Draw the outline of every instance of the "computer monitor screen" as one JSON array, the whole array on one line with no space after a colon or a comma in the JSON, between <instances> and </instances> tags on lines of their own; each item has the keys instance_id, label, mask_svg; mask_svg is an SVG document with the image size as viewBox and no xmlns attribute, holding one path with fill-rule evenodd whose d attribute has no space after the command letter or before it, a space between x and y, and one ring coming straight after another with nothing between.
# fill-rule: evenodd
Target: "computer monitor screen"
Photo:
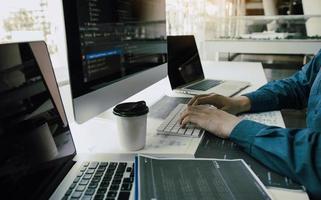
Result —
<instances>
[{"instance_id":1,"label":"computer monitor screen","mask_svg":"<svg viewBox=\"0 0 321 200\"><path fill-rule=\"evenodd\" d=\"M63 0L66 34L69 65L70 82L71 86L75 117L76 121L81 123L111 107L130 96L163 78L167 75L167 54L166 31L165 6L165 0Z\"/></svg>"}]
</instances>

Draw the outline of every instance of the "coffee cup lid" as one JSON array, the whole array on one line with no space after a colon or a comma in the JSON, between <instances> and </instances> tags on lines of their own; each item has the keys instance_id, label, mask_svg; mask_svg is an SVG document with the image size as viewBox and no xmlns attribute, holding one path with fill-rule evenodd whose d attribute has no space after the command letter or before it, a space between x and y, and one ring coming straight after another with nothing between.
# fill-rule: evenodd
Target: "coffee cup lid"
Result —
<instances>
[{"instance_id":1,"label":"coffee cup lid","mask_svg":"<svg viewBox=\"0 0 321 200\"><path fill-rule=\"evenodd\" d=\"M123 103L119 104L114 107L113 112L114 114L123 117L130 117L143 115L149 112L149 108L146 106L146 102L144 101L139 101L137 102L131 102Z\"/></svg>"}]
</instances>

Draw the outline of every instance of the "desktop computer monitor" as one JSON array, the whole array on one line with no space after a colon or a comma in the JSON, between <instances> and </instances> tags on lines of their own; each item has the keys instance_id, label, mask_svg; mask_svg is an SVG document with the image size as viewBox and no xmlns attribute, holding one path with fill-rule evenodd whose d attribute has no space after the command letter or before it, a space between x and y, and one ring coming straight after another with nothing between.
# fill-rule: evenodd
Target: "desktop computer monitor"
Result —
<instances>
[{"instance_id":1,"label":"desktop computer monitor","mask_svg":"<svg viewBox=\"0 0 321 200\"><path fill-rule=\"evenodd\" d=\"M63 4L66 34L68 59L71 90L73 102L75 121L81 123L99 114L143 89L167 76L167 54L165 0L63 0Z\"/></svg>"}]
</instances>

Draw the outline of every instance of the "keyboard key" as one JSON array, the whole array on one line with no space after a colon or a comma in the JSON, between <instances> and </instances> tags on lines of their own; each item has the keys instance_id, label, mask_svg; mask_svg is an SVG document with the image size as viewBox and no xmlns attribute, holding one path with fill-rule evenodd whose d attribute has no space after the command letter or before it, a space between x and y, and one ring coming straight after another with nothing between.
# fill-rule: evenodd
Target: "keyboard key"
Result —
<instances>
[{"instance_id":1,"label":"keyboard key","mask_svg":"<svg viewBox=\"0 0 321 200\"><path fill-rule=\"evenodd\" d=\"M107 169L107 163L106 165L102 165L100 164L98 168L99 169Z\"/></svg>"},{"instance_id":2,"label":"keyboard key","mask_svg":"<svg viewBox=\"0 0 321 200\"><path fill-rule=\"evenodd\" d=\"M94 176L92 179L93 182L96 182L94 181L98 182L103 178L100 176Z\"/></svg>"},{"instance_id":3,"label":"keyboard key","mask_svg":"<svg viewBox=\"0 0 321 200\"><path fill-rule=\"evenodd\" d=\"M76 177L73 182L76 183L80 180L80 177Z\"/></svg>"},{"instance_id":4,"label":"keyboard key","mask_svg":"<svg viewBox=\"0 0 321 200\"><path fill-rule=\"evenodd\" d=\"M187 129L181 128L180 128L178 132L178 134L183 135L185 134L186 130Z\"/></svg>"},{"instance_id":5,"label":"keyboard key","mask_svg":"<svg viewBox=\"0 0 321 200\"><path fill-rule=\"evenodd\" d=\"M120 186L118 185L111 185L110 190L113 191L117 191L118 190Z\"/></svg>"},{"instance_id":6,"label":"keyboard key","mask_svg":"<svg viewBox=\"0 0 321 200\"><path fill-rule=\"evenodd\" d=\"M123 177L124 173L125 172L118 172L114 175L115 179L116 177L121 178Z\"/></svg>"},{"instance_id":7,"label":"keyboard key","mask_svg":"<svg viewBox=\"0 0 321 200\"><path fill-rule=\"evenodd\" d=\"M86 174L92 174L96 171L93 169L88 169L86 172Z\"/></svg>"},{"instance_id":8,"label":"keyboard key","mask_svg":"<svg viewBox=\"0 0 321 200\"><path fill-rule=\"evenodd\" d=\"M80 177L85 173L81 172L77 174L77 177Z\"/></svg>"},{"instance_id":9,"label":"keyboard key","mask_svg":"<svg viewBox=\"0 0 321 200\"><path fill-rule=\"evenodd\" d=\"M164 125L162 124L157 128L157 132L163 132L166 127L165 123Z\"/></svg>"},{"instance_id":10,"label":"keyboard key","mask_svg":"<svg viewBox=\"0 0 321 200\"><path fill-rule=\"evenodd\" d=\"M102 200L106 197L105 196L100 194L96 194L94 197L94 200Z\"/></svg>"},{"instance_id":11,"label":"keyboard key","mask_svg":"<svg viewBox=\"0 0 321 200\"><path fill-rule=\"evenodd\" d=\"M96 182L91 182L88 187L91 188L97 188L98 187L98 183Z\"/></svg>"},{"instance_id":12,"label":"keyboard key","mask_svg":"<svg viewBox=\"0 0 321 200\"><path fill-rule=\"evenodd\" d=\"M82 185L79 185L76 189L76 191L83 192L85 190L86 186Z\"/></svg>"},{"instance_id":13,"label":"keyboard key","mask_svg":"<svg viewBox=\"0 0 321 200\"><path fill-rule=\"evenodd\" d=\"M116 184L120 184L121 183L121 179L117 179L119 180L113 180L112 184L115 185Z\"/></svg>"},{"instance_id":14,"label":"keyboard key","mask_svg":"<svg viewBox=\"0 0 321 200\"><path fill-rule=\"evenodd\" d=\"M130 196L130 192L120 192L118 198L118 200L128 200Z\"/></svg>"},{"instance_id":15,"label":"keyboard key","mask_svg":"<svg viewBox=\"0 0 321 200\"><path fill-rule=\"evenodd\" d=\"M74 192L71 197L72 198L80 198L82 194L82 192Z\"/></svg>"},{"instance_id":16,"label":"keyboard key","mask_svg":"<svg viewBox=\"0 0 321 200\"><path fill-rule=\"evenodd\" d=\"M118 169L117 169L116 173L117 175L122 174L125 172L125 168L120 168Z\"/></svg>"},{"instance_id":17,"label":"keyboard key","mask_svg":"<svg viewBox=\"0 0 321 200\"><path fill-rule=\"evenodd\" d=\"M107 197L116 197L117 196L117 192L108 192Z\"/></svg>"},{"instance_id":18,"label":"keyboard key","mask_svg":"<svg viewBox=\"0 0 321 200\"><path fill-rule=\"evenodd\" d=\"M165 128L164 132L170 132L173 126L169 125Z\"/></svg>"},{"instance_id":19,"label":"keyboard key","mask_svg":"<svg viewBox=\"0 0 321 200\"><path fill-rule=\"evenodd\" d=\"M198 136L201 132L201 130L199 129L194 129L193 134L193 135Z\"/></svg>"},{"instance_id":20,"label":"keyboard key","mask_svg":"<svg viewBox=\"0 0 321 200\"><path fill-rule=\"evenodd\" d=\"M123 162L120 162L118 166L124 168L127 166L127 163Z\"/></svg>"},{"instance_id":21,"label":"keyboard key","mask_svg":"<svg viewBox=\"0 0 321 200\"><path fill-rule=\"evenodd\" d=\"M92 200L92 196L84 196L83 195L82 200Z\"/></svg>"},{"instance_id":22,"label":"keyboard key","mask_svg":"<svg viewBox=\"0 0 321 200\"><path fill-rule=\"evenodd\" d=\"M128 183L130 184L123 183L125 184L122 184L121 190L124 191L130 191L132 186L132 184Z\"/></svg>"},{"instance_id":23,"label":"keyboard key","mask_svg":"<svg viewBox=\"0 0 321 200\"><path fill-rule=\"evenodd\" d=\"M74 189L76 185L76 183L72 183L69 188L72 189Z\"/></svg>"},{"instance_id":24,"label":"keyboard key","mask_svg":"<svg viewBox=\"0 0 321 200\"><path fill-rule=\"evenodd\" d=\"M80 172L85 172L87 168L86 167L82 167L80 170Z\"/></svg>"},{"instance_id":25,"label":"keyboard key","mask_svg":"<svg viewBox=\"0 0 321 200\"><path fill-rule=\"evenodd\" d=\"M61 200L68 200L68 196L64 196Z\"/></svg>"},{"instance_id":26,"label":"keyboard key","mask_svg":"<svg viewBox=\"0 0 321 200\"><path fill-rule=\"evenodd\" d=\"M94 180L90 181L90 185L89 183L90 186L99 185L100 181Z\"/></svg>"},{"instance_id":27,"label":"keyboard key","mask_svg":"<svg viewBox=\"0 0 321 200\"><path fill-rule=\"evenodd\" d=\"M103 173L107 168L108 167L100 167L102 166L98 167L97 172L99 172Z\"/></svg>"},{"instance_id":28,"label":"keyboard key","mask_svg":"<svg viewBox=\"0 0 321 200\"><path fill-rule=\"evenodd\" d=\"M107 188L108 187L110 182L108 181L102 181L100 185L102 187L106 187Z\"/></svg>"},{"instance_id":29,"label":"keyboard key","mask_svg":"<svg viewBox=\"0 0 321 200\"><path fill-rule=\"evenodd\" d=\"M97 194L102 194L103 195L107 192L107 188L101 188L97 190Z\"/></svg>"},{"instance_id":30,"label":"keyboard key","mask_svg":"<svg viewBox=\"0 0 321 200\"><path fill-rule=\"evenodd\" d=\"M108 163L109 162L102 162L98 165L100 166L107 167Z\"/></svg>"},{"instance_id":31,"label":"keyboard key","mask_svg":"<svg viewBox=\"0 0 321 200\"><path fill-rule=\"evenodd\" d=\"M92 175L93 174L85 174L83 178L84 179L91 179Z\"/></svg>"},{"instance_id":32,"label":"keyboard key","mask_svg":"<svg viewBox=\"0 0 321 200\"><path fill-rule=\"evenodd\" d=\"M193 129L188 129L185 131L185 135L188 135L186 136L192 135L193 131Z\"/></svg>"},{"instance_id":33,"label":"keyboard key","mask_svg":"<svg viewBox=\"0 0 321 200\"><path fill-rule=\"evenodd\" d=\"M97 177L102 177L103 175L103 173L101 172L96 172L94 176Z\"/></svg>"},{"instance_id":34,"label":"keyboard key","mask_svg":"<svg viewBox=\"0 0 321 200\"><path fill-rule=\"evenodd\" d=\"M123 181L125 183L130 183L130 178L124 178Z\"/></svg>"},{"instance_id":35,"label":"keyboard key","mask_svg":"<svg viewBox=\"0 0 321 200\"><path fill-rule=\"evenodd\" d=\"M96 169L97 168L99 163L97 162L91 162L88 167L90 169Z\"/></svg>"},{"instance_id":36,"label":"keyboard key","mask_svg":"<svg viewBox=\"0 0 321 200\"><path fill-rule=\"evenodd\" d=\"M110 176L104 176L103 181L110 181L112 179L112 175Z\"/></svg>"},{"instance_id":37,"label":"keyboard key","mask_svg":"<svg viewBox=\"0 0 321 200\"><path fill-rule=\"evenodd\" d=\"M71 190L70 188L66 191L65 196L69 196L72 192L72 188Z\"/></svg>"},{"instance_id":38,"label":"keyboard key","mask_svg":"<svg viewBox=\"0 0 321 200\"><path fill-rule=\"evenodd\" d=\"M89 163L90 162L83 162L82 165L84 167L88 167Z\"/></svg>"},{"instance_id":39,"label":"keyboard key","mask_svg":"<svg viewBox=\"0 0 321 200\"><path fill-rule=\"evenodd\" d=\"M115 169L117 167L118 163L112 162L111 162L109 166L109 168L111 168Z\"/></svg>"},{"instance_id":40,"label":"keyboard key","mask_svg":"<svg viewBox=\"0 0 321 200\"><path fill-rule=\"evenodd\" d=\"M114 172L115 171L110 171L108 169L104 176L105 177L113 176Z\"/></svg>"},{"instance_id":41,"label":"keyboard key","mask_svg":"<svg viewBox=\"0 0 321 200\"><path fill-rule=\"evenodd\" d=\"M115 176L113 180L122 180L124 173L120 174L118 175L120 176Z\"/></svg>"},{"instance_id":42,"label":"keyboard key","mask_svg":"<svg viewBox=\"0 0 321 200\"><path fill-rule=\"evenodd\" d=\"M126 172L131 172L132 168L131 167L127 167Z\"/></svg>"},{"instance_id":43,"label":"keyboard key","mask_svg":"<svg viewBox=\"0 0 321 200\"><path fill-rule=\"evenodd\" d=\"M171 132L177 133L179 131L180 127L179 125L175 125L172 129Z\"/></svg>"},{"instance_id":44,"label":"keyboard key","mask_svg":"<svg viewBox=\"0 0 321 200\"><path fill-rule=\"evenodd\" d=\"M87 185L89 182L89 180L82 179L79 184L80 185Z\"/></svg>"},{"instance_id":45,"label":"keyboard key","mask_svg":"<svg viewBox=\"0 0 321 200\"><path fill-rule=\"evenodd\" d=\"M95 189L89 188L88 188L85 193L85 195L93 195L95 193Z\"/></svg>"}]
</instances>

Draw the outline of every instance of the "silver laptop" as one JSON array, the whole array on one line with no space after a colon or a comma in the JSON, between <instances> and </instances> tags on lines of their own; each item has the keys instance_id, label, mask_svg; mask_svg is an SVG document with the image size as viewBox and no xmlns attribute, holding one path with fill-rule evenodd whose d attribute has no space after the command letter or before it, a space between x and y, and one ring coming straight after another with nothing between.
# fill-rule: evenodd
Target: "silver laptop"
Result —
<instances>
[{"instance_id":1,"label":"silver laptop","mask_svg":"<svg viewBox=\"0 0 321 200\"><path fill-rule=\"evenodd\" d=\"M181 35L177 36L167 36L168 60L168 75L172 89L177 92L179 92L196 95L203 94L215 93L220 94L226 96L232 96L236 94L245 88L249 86L249 82L241 81L223 80L219 80L205 79L200 58L194 36L192 35Z\"/></svg>"},{"instance_id":2,"label":"silver laptop","mask_svg":"<svg viewBox=\"0 0 321 200\"><path fill-rule=\"evenodd\" d=\"M26 42L22 43L0 44L0 119L0 187L1 199L128 199L133 198L133 186L134 176L132 156L103 154L86 156L77 154L67 120L45 42Z\"/></svg>"}]
</instances>

